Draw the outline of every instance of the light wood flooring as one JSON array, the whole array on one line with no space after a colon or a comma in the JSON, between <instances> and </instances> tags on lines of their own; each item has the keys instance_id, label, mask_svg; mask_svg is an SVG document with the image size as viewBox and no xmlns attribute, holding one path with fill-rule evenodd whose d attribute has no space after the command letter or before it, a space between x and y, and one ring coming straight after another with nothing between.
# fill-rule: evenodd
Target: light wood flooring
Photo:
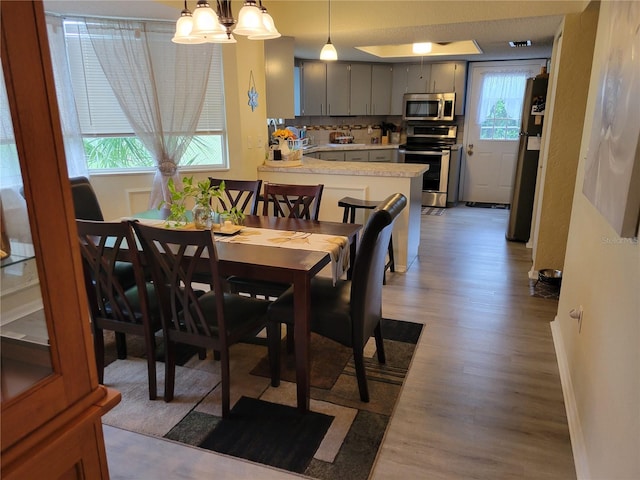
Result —
<instances>
[{"instance_id":1,"label":"light wood flooring","mask_svg":"<svg viewBox=\"0 0 640 480\"><path fill-rule=\"evenodd\" d=\"M448 208L443 216L422 216L420 256L406 273L388 274L383 301L384 317L423 323L425 327L399 400L372 473L371 479L573 479L575 472L563 398L550 327L557 310L557 300L532 296L527 273L531 266L530 251L523 244L508 242L504 238L509 212L505 210L462 207ZM110 472L113 479L168 478L176 479L225 478L300 478L295 475L231 458L105 426L105 436Z\"/></svg>"}]
</instances>

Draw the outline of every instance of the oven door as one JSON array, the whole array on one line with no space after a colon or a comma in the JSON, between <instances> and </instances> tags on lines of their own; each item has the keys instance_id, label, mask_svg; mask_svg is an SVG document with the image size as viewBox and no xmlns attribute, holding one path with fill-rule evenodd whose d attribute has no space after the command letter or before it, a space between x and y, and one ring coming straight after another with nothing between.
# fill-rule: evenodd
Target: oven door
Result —
<instances>
[{"instance_id":1,"label":"oven door","mask_svg":"<svg viewBox=\"0 0 640 480\"><path fill-rule=\"evenodd\" d=\"M450 150L440 148L430 149L427 147L423 147L419 150L415 150L410 148L403 148L399 149L399 161L405 163L424 164L429 165L429 169L423 174L422 191L422 205L427 206L435 206L446 207L450 154Z\"/></svg>"}]
</instances>

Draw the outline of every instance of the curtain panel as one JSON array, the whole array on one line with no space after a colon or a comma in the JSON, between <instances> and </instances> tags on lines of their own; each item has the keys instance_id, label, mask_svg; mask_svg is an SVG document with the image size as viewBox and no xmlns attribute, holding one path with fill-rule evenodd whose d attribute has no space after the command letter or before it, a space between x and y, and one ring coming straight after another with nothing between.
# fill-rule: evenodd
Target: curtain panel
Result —
<instances>
[{"instance_id":1,"label":"curtain panel","mask_svg":"<svg viewBox=\"0 0 640 480\"><path fill-rule=\"evenodd\" d=\"M153 156L157 167L153 182L149 208L157 208L162 201L171 202L167 184L170 177L180 186L178 171L180 160L196 131L205 98L213 50L213 44L193 45L181 45L172 43L173 27L170 23L114 19L87 19L81 25L89 36L96 55L113 91L133 130ZM168 70L167 65L174 67Z\"/></svg>"}]
</instances>

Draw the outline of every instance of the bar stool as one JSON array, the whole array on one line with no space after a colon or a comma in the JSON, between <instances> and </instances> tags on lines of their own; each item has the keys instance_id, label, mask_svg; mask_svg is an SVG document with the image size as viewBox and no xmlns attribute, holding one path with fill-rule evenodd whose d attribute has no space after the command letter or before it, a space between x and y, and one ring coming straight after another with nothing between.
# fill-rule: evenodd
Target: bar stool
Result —
<instances>
[{"instance_id":1,"label":"bar stool","mask_svg":"<svg viewBox=\"0 0 640 480\"><path fill-rule=\"evenodd\" d=\"M344 208L343 219L343 223L355 223L355 218L356 210L359 209L372 210L376 208L380 202L371 200L364 200L351 197L344 197L338 201L338 206ZM393 238L391 235L388 248L388 260L385 265L383 281L383 284L386 284L386 271L389 270L395 273L395 265L393 249Z\"/></svg>"}]
</instances>

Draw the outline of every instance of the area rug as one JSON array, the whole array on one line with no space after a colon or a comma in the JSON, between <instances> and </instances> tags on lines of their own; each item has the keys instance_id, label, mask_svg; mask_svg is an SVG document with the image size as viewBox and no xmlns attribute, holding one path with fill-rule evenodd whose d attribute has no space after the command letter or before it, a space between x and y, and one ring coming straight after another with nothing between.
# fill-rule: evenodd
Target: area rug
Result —
<instances>
[{"instance_id":1,"label":"area rug","mask_svg":"<svg viewBox=\"0 0 640 480\"><path fill-rule=\"evenodd\" d=\"M127 360L115 360L105 368L105 385L121 392L123 401L103 417L103 423L119 428L156 436L321 479L349 480L366 479L369 475L422 331L422 324L384 319L382 326L387 364L378 365L373 338L366 346L365 359L371 401L367 404L360 401L351 350L312 333L311 340L311 388L310 413L300 414L296 408L296 385L286 379L294 380L293 359L286 354L283 341L281 385L276 388L270 386L265 341L253 341L234 345L231 350L231 416L221 419L219 362L213 360L210 350L205 361L194 355L181 366L176 367L175 399L167 404L161 399L148 401L146 361L133 355L131 348ZM164 383L164 363L157 363L159 394Z\"/></svg>"},{"instance_id":2,"label":"area rug","mask_svg":"<svg viewBox=\"0 0 640 480\"><path fill-rule=\"evenodd\" d=\"M424 215L428 215L441 216L445 213L446 209L445 208L427 207L423 207L422 210L422 214Z\"/></svg>"},{"instance_id":3,"label":"area rug","mask_svg":"<svg viewBox=\"0 0 640 480\"><path fill-rule=\"evenodd\" d=\"M507 209L511 208L509 204L496 203L480 202L466 202L465 206L479 208L503 209Z\"/></svg>"}]
</instances>

